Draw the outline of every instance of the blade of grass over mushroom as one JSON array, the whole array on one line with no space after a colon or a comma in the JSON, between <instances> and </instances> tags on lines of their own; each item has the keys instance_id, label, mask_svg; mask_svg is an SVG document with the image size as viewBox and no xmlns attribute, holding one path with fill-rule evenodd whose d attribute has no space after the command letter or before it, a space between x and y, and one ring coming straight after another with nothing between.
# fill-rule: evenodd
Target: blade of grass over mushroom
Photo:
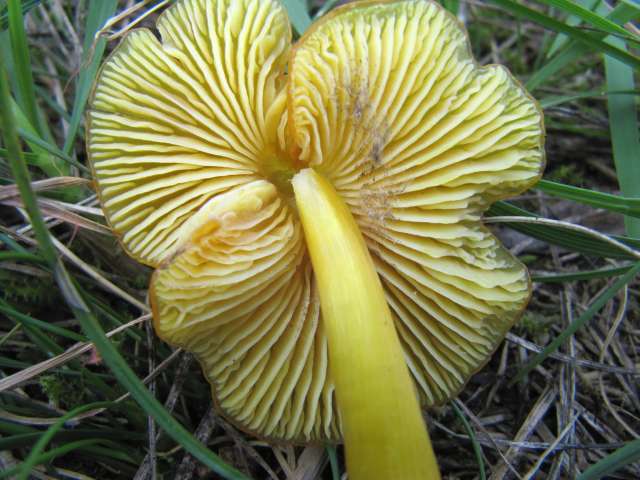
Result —
<instances>
[{"instance_id":1,"label":"blade of grass over mushroom","mask_svg":"<svg viewBox=\"0 0 640 480\"><path fill-rule=\"evenodd\" d=\"M525 85L528 90L532 91L548 80L557 72L591 50L602 51L596 46L581 43L574 38L571 38L560 52L529 78ZM616 24L622 24L640 17L640 12L637 7L627 0L621 0L612 11L605 17ZM606 34L598 33L587 33L594 38L601 41L605 38Z\"/></svg>"},{"instance_id":2,"label":"blade of grass over mushroom","mask_svg":"<svg viewBox=\"0 0 640 480\"><path fill-rule=\"evenodd\" d=\"M30 176L23 159L16 132L10 102L10 96L2 57L0 57L0 117L2 134L9 154L9 161L31 222L42 254L54 272L54 277L69 307L89 338L96 346L106 364L110 367L118 381L126 388L145 411L150 414L163 429L183 447L215 472L228 479L247 479L244 475L226 464L221 459L192 436L150 393L107 337L94 316L89 310L78 293L64 266L58 257L41 214L38 208L35 196L31 189Z\"/></svg>"},{"instance_id":3,"label":"blade of grass over mushroom","mask_svg":"<svg viewBox=\"0 0 640 480\"><path fill-rule=\"evenodd\" d=\"M313 18L315 20L319 18L328 13L331 9L337 5L340 0L326 0L318 9Z\"/></svg>"},{"instance_id":4,"label":"blade of grass over mushroom","mask_svg":"<svg viewBox=\"0 0 640 480\"><path fill-rule=\"evenodd\" d=\"M282 0L282 1L288 13L290 19L297 33L301 35L306 31L311 24L311 19L307 9L306 2L305 0Z\"/></svg>"},{"instance_id":5,"label":"blade of grass over mushroom","mask_svg":"<svg viewBox=\"0 0 640 480\"><path fill-rule=\"evenodd\" d=\"M115 12L117 5L117 0L90 0L89 9L85 26L85 36L83 42L83 55L81 61L82 68L77 79L75 94L71 117L64 145L62 149L67 156L71 151L81 122L85 106L102 59L106 45L106 38L100 38L95 41L95 35L104 24Z\"/></svg>"},{"instance_id":6,"label":"blade of grass over mushroom","mask_svg":"<svg viewBox=\"0 0 640 480\"><path fill-rule=\"evenodd\" d=\"M563 184L546 180L541 180L536 184L535 188L547 194L552 196L569 200L623 214L629 216L640 218L640 198L622 197L610 194ZM640 170L636 176L631 178L640 178ZM635 152L640 152L640 144Z\"/></svg>"},{"instance_id":7,"label":"blade of grass over mushroom","mask_svg":"<svg viewBox=\"0 0 640 480\"><path fill-rule=\"evenodd\" d=\"M632 238L612 236L613 242L607 241L597 232L576 231L561 225L539 225L531 223L510 223L506 217L503 223L513 229L537 239L584 254L607 258L632 259L637 258L618 246L615 242L620 242L634 249L638 249L638 243ZM496 202L487 213L488 221L493 216L517 216L536 218L536 215L506 202Z\"/></svg>"},{"instance_id":8,"label":"blade of grass over mushroom","mask_svg":"<svg viewBox=\"0 0 640 480\"><path fill-rule=\"evenodd\" d=\"M541 107L545 109L560 105L566 103L573 102L577 100L590 98L606 100L608 96L623 95L640 96L640 90L624 90L616 91L597 90L586 92L567 95L548 96L539 100Z\"/></svg>"},{"instance_id":9,"label":"blade of grass over mushroom","mask_svg":"<svg viewBox=\"0 0 640 480\"><path fill-rule=\"evenodd\" d=\"M550 354L555 352L570 336L574 334L598 312L607 302L613 298L620 289L632 281L640 271L640 262L638 262L628 271L619 278L608 288L592 302L588 309L571 323L566 329L549 343L541 352L537 354L524 366L519 371L515 377L511 380L510 385L514 385L522 379L537 366L545 360Z\"/></svg>"},{"instance_id":10,"label":"blade of grass over mushroom","mask_svg":"<svg viewBox=\"0 0 640 480\"><path fill-rule=\"evenodd\" d=\"M621 275L629 271L634 265L629 265L627 266L601 269L562 274L550 274L546 275L540 274L536 275L532 275L532 281L540 283L562 283L572 281L589 280L599 278L608 278Z\"/></svg>"},{"instance_id":11,"label":"blade of grass over mushroom","mask_svg":"<svg viewBox=\"0 0 640 480\"><path fill-rule=\"evenodd\" d=\"M568 35L571 38L589 47L618 59L628 65L634 68L640 68L640 58L618 47L605 42L599 37L563 23L551 17L511 0L490 0L491 2L504 8L517 17L535 22L550 30ZM532 88L529 83L526 84L528 89Z\"/></svg>"},{"instance_id":12,"label":"blade of grass over mushroom","mask_svg":"<svg viewBox=\"0 0 640 480\"><path fill-rule=\"evenodd\" d=\"M640 132L639 128L637 100L634 96L611 96L607 98L610 132L615 166L621 191L626 197L638 197L636 201L640 203ZM615 59L605 56L604 60L607 88L611 90L635 90L634 70L625 64ZM640 238L640 219L634 218L625 218L626 233L633 237ZM622 49L626 48L625 42L618 38L612 38L611 43Z\"/></svg>"},{"instance_id":13,"label":"blade of grass over mushroom","mask_svg":"<svg viewBox=\"0 0 640 480\"><path fill-rule=\"evenodd\" d=\"M614 473L618 471L627 465L640 460L640 439L635 439L623 447L617 450L586 469L576 480L598 480Z\"/></svg>"}]
</instances>

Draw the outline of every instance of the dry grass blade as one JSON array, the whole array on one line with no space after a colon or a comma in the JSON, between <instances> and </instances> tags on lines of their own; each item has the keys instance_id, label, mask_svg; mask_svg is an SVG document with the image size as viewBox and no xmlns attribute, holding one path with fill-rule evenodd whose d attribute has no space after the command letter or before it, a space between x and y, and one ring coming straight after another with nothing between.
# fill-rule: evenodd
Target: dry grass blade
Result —
<instances>
[{"instance_id":1,"label":"dry grass blade","mask_svg":"<svg viewBox=\"0 0 640 480\"><path fill-rule=\"evenodd\" d=\"M202 442L206 444L211 436L216 425L216 418L214 409L211 405L201 420L194 433L195 437ZM196 460L188 453L185 454L177 470L175 480L189 480L194 478L194 473L196 466Z\"/></svg>"},{"instance_id":2,"label":"dry grass blade","mask_svg":"<svg viewBox=\"0 0 640 480\"><path fill-rule=\"evenodd\" d=\"M523 223L561 227L578 232L589 235L612 245L628 254L636 259L640 259L640 252L610 237L595 230L568 222L545 218L518 216L493 216L484 219L484 223L488 224L493 223Z\"/></svg>"},{"instance_id":3,"label":"dry grass blade","mask_svg":"<svg viewBox=\"0 0 640 480\"><path fill-rule=\"evenodd\" d=\"M524 442L530 437L545 416L557 397L557 392L554 388L547 387L543 393L539 397L537 401L523 422L520 429L517 433L514 440L516 442ZM492 474L490 480L505 480L511 470L508 465L515 463L523 453L518 447L510 447L505 456L506 462L498 467Z\"/></svg>"},{"instance_id":4,"label":"dry grass blade","mask_svg":"<svg viewBox=\"0 0 640 480\"><path fill-rule=\"evenodd\" d=\"M0 419L8 420L14 423L36 426L48 426L58 423L59 417L40 418L15 415L0 409ZM143 383L147 384L151 382L160 374L182 353L182 349L177 349L170 355L159 365L143 379ZM65 424L72 427L78 425L83 420L94 417L105 411L107 408L97 408L77 415L66 421ZM114 403L120 403L129 398L131 394L127 393L117 398ZM90 343L89 348L93 346Z\"/></svg>"},{"instance_id":5,"label":"dry grass blade","mask_svg":"<svg viewBox=\"0 0 640 480\"><path fill-rule=\"evenodd\" d=\"M540 456L532 468L527 472L523 478L523 480L532 480L539 471L542 464L550 454L552 454L556 448L567 434L569 434L573 428L580 415L579 414L574 416L561 432L556 439Z\"/></svg>"},{"instance_id":6,"label":"dry grass blade","mask_svg":"<svg viewBox=\"0 0 640 480\"><path fill-rule=\"evenodd\" d=\"M55 424L59 418L37 417L20 415L14 414L3 409L0 409L0 420L6 421L17 424L38 427L49 426Z\"/></svg>"},{"instance_id":7,"label":"dry grass blade","mask_svg":"<svg viewBox=\"0 0 640 480\"><path fill-rule=\"evenodd\" d=\"M565 363L574 363L579 366L595 370L600 370L611 373L616 373L624 375L640 376L640 371L633 368L626 368L588 360L579 359L575 359L568 355L561 353L556 352L549 354L550 358L561 361ZM508 333L506 336L506 340L522 347L532 352L539 353L543 350L543 348L527 340L512 333Z\"/></svg>"},{"instance_id":8,"label":"dry grass blade","mask_svg":"<svg viewBox=\"0 0 640 480\"><path fill-rule=\"evenodd\" d=\"M319 478L322 471L327 462L326 448L318 445L308 445L303 451L298 458L297 466L291 477L287 480L314 480Z\"/></svg>"},{"instance_id":9,"label":"dry grass blade","mask_svg":"<svg viewBox=\"0 0 640 480\"><path fill-rule=\"evenodd\" d=\"M189 354L182 352L183 356L175 372L175 380L173 383L165 401L164 406L169 412L173 412L178 398L182 391L183 384L187 377L186 374L193 361L193 357ZM147 478L151 469L151 465L149 452L148 451L136 474L136 478ZM162 431L156 433L155 442L159 441Z\"/></svg>"},{"instance_id":10,"label":"dry grass blade","mask_svg":"<svg viewBox=\"0 0 640 480\"><path fill-rule=\"evenodd\" d=\"M77 227L89 230L105 235L112 235L111 229L103 225L87 219L62 207L56 202L45 199L38 199L38 205L41 211L46 215L66 222ZM11 206L21 209L25 206L18 197L1 200L0 204Z\"/></svg>"},{"instance_id":11,"label":"dry grass blade","mask_svg":"<svg viewBox=\"0 0 640 480\"><path fill-rule=\"evenodd\" d=\"M90 180L81 177L65 176L59 176L31 182L32 189L36 192L45 191L81 185L85 185L90 183ZM0 186L0 200L19 196L17 185L11 185Z\"/></svg>"},{"instance_id":12,"label":"dry grass blade","mask_svg":"<svg viewBox=\"0 0 640 480\"><path fill-rule=\"evenodd\" d=\"M145 385L151 382L166 369L168 365L174 361L179 355L183 353L182 349L177 348L168 356L152 371L141 381ZM126 393L117 398L115 402L121 402L130 397L131 395L130 393Z\"/></svg>"},{"instance_id":13,"label":"dry grass blade","mask_svg":"<svg viewBox=\"0 0 640 480\"><path fill-rule=\"evenodd\" d=\"M104 289L120 297L124 300L138 308L143 312L149 312L150 310L148 306L135 298L111 282L95 271L92 267L82 260L58 240L54 237L52 237L53 244L62 254L66 258L72 263L79 268L86 274L97 282Z\"/></svg>"},{"instance_id":14,"label":"dry grass blade","mask_svg":"<svg viewBox=\"0 0 640 480\"><path fill-rule=\"evenodd\" d=\"M93 343L89 342L78 344L71 347L61 354L29 367L4 378L0 379L0 392L15 388L24 383L51 369L58 367L87 352L93 348ZM116 328L106 333L108 338L127 329L151 319L151 314L146 314Z\"/></svg>"}]
</instances>

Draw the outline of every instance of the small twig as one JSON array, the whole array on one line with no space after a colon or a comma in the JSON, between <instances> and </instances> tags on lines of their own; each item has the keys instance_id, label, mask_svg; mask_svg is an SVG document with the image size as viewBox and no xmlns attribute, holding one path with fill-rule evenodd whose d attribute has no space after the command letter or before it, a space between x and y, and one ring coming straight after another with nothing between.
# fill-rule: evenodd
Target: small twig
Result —
<instances>
[{"instance_id":1,"label":"small twig","mask_svg":"<svg viewBox=\"0 0 640 480\"><path fill-rule=\"evenodd\" d=\"M145 460L149 468L151 480L157 480L157 474L156 441L156 425L152 416L148 415L147 417L148 429L148 437L149 447ZM148 348L148 367L151 374L155 369L155 347L153 327L149 321L145 325ZM156 397L156 382L155 377L150 381L149 388L152 395ZM143 477L139 477L137 473L133 480L142 480ZM143 478L147 478L146 474Z\"/></svg>"},{"instance_id":2,"label":"small twig","mask_svg":"<svg viewBox=\"0 0 640 480\"><path fill-rule=\"evenodd\" d=\"M565 427L560 433L554 442L550 444L548 448L542 453L536 462L523 478L523 480L531 480L538 471L548 455L552 453L560 443L565 436L572 431L576 421L577 421L581 414L576 414L568 423Z\"/></svg>"},{"instance_id":3,"label":"small twig","mask_svg":"<svg viewBox=\"0 0 640 480\"><path fill-rule=\"evenodd\" d=\"M514 442L517 444L525 441L533 434L539 423L544 417L556 398L558 393L554 388L547 387L538 399L526 418L522 423L520 428L516 434ZM521 448L511 446L504 456L505 463L497 468L491 475L491 480L499 480L507 478L510 471L521 478L511 464L516 462L522 454Z\"/></svg>"},{"instance_id":4,"label":"small twig","mask_svg":"<svg viewBox=\"0 0 640 480\"><path fill-rule=\"evenodd\" d=\"M208 410L201 420L193 435L203 443L206 445L216 425L216 418L213 406L210 406ZM196 467L196 462L192 455L188 453L185 453L175 475L175 480L189 480L193 478L193 474Z\"/></svg>"}]
</instances>

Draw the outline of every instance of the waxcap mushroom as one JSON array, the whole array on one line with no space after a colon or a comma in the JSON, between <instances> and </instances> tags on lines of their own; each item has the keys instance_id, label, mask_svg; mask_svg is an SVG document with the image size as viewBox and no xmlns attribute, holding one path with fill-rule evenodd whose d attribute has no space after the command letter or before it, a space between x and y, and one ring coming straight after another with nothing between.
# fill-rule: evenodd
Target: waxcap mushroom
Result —
<instances>
[{"instance_id":1,"label":"waxcap mushroom","mask_svg":"<svg viewBox=\"0 0 640 480\"><path fill-rule=\"evenodd\" d=\"M449 400L486 361L524 309L531 294L526 270L480 222L490 203L523 192L539 179L544 163L542 114L536 103L502 66L479 67L471 56L467 35L456 19L432 1L357 2L337 9L318 22L292 47L289 22L284 8L276 0L179 0L157 20L161 41L146 29L131 31L101 69L91 102L88 149L105 215L129 255L156 268L150 290L156 331L165 341L193 352L200 361L219 411L241 428L262 437L292 442L340 441L342 434L335 389L335 373L322 314L319 290L290 180L308 168L327 181L355 220L378 275L421 405L430 406Z\"/></svg>"}]
</instances>

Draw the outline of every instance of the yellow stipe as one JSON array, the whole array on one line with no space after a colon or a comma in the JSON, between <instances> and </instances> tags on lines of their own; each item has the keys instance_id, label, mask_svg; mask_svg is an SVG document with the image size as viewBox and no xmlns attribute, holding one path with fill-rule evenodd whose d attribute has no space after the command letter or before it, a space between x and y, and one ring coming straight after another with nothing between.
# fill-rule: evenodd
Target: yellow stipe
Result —
<instances>
[{"instance_id":1,"label":"yellow stipe","mask_svg":"<svg viewBox=\"0 0 640 480\"><path fill-rule=\"evenodd\" d=\"M329 343L329 356L343 430L350 480L368 479L437 480L440 476L413 385L388 305L372 260L354 218L333 187L312 169L304 169L293 178L295 196L319 289L323 319Z\"/></svg>"}]
</instances>

